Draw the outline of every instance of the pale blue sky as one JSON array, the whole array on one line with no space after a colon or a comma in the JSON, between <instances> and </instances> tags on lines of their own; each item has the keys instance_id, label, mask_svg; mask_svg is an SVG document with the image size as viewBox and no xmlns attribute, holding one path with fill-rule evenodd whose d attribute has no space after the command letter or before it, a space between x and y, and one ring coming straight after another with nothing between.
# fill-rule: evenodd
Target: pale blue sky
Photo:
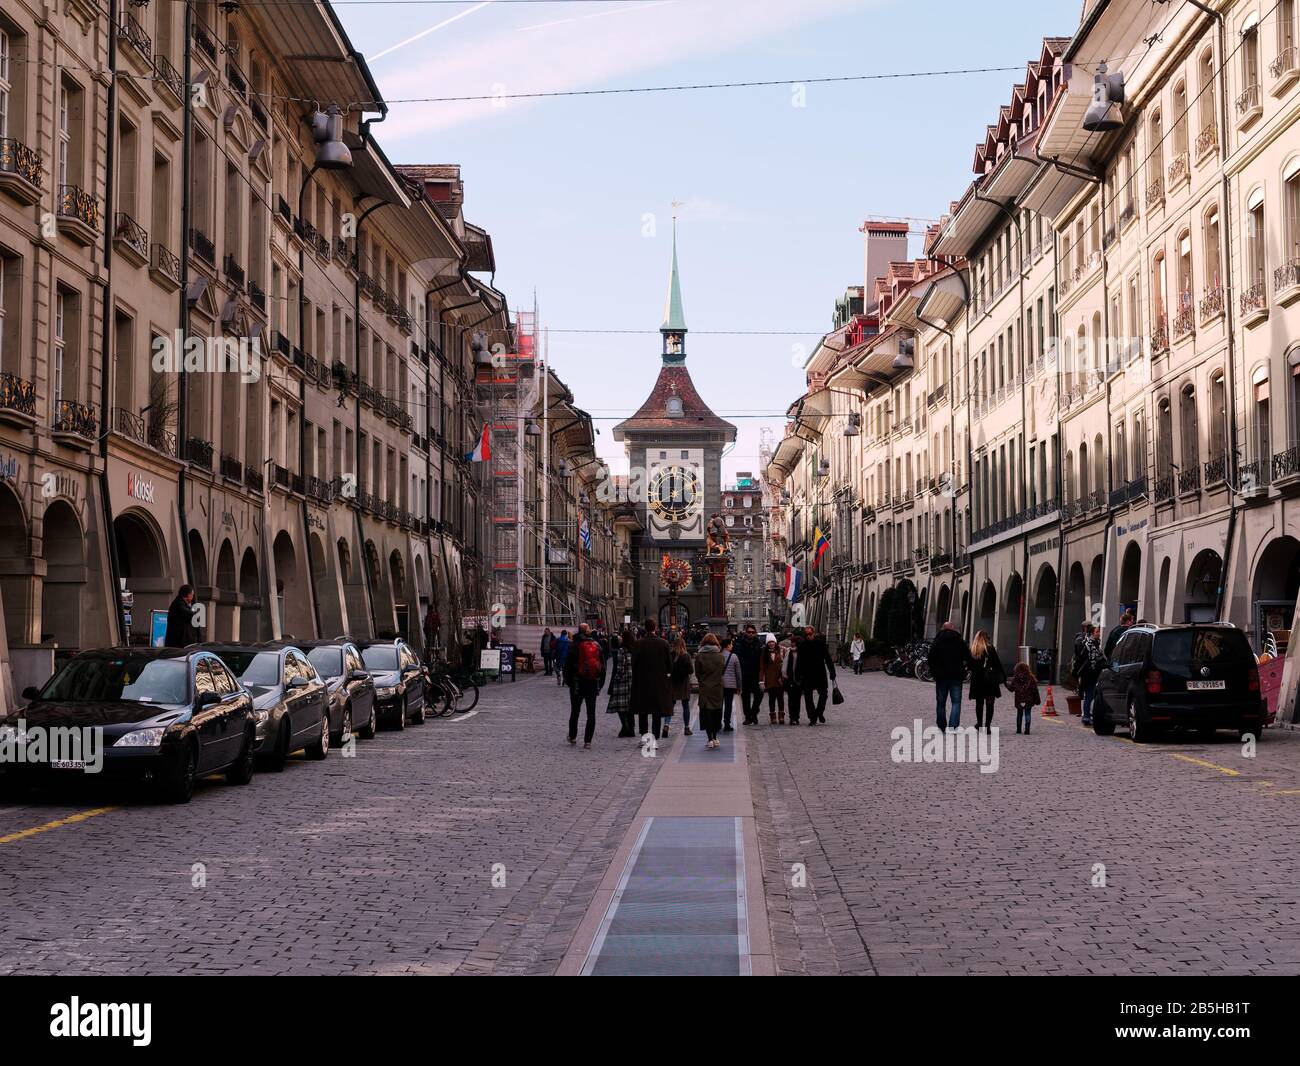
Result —
<instances>
[{"instance_id":1,"label":"pale blue sky","mask_svg":"<svg viewBox=\"0 0 1300 1066\"><path fill-rule=\"evenodd\" d=\"M535 287L556 371L598 421L601 454L622 459L609 428L641 404L659 368L659 335L571 334L560 330L657 330L662 317L670 252L671 200L683 201L678 239L690 368L701 394L719 414L732 417L742 432L723 473L756 468L760 425L782 432L780 412L801 392L803 377L795 362L828 327L836 296L863 279L862 221L870 215L937 217L969 182L974 146L1020 76L1008 73L806 86L805 107L794 107L790 81L816 76L1015 66L1037 56L1043 35L1070 36L1079 20L1080 0L791 0L633 0L629 3L471 3L340 7L338 11L388 99L751 80L781 80L773 87L479 103L393 104L389 119L375 131L393 161L460 163L466 185L466 217L492 232L499 270L495 281L516 309L530 306ZM698 330L804 330L796 336L704 337ZM379 53L459 14L454 22L381 57ZM645 236L646 216L654 216L654 236Z\"/></svg>"}]
</instances>

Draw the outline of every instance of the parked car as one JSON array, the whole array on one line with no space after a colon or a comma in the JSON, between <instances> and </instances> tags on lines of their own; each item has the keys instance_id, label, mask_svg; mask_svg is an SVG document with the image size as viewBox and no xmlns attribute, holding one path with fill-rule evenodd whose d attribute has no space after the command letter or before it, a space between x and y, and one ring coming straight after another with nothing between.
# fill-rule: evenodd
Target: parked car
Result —
<instances>
[{"instance_id":1,"label":"parked car","mask_svg":"<svg viewBox=\"0 0 1300 1066\"><path fill-rule=\"evenodd\" d=\"M425 687L424 674L417 655L405 641L397 639L365 642L359 645L364 665L371 674L374 684L379 717L396 729L404 729L408 720L417 725L425 721Z\"/></svg>"},{"instance_id":2,"label":"parked car","mask_svg":"<svg viewBox=\"0 0 1300 1066\"><path fill-rule=\"evenodd\" d=\"M326 684L329 695L332 741L338 745L355 731L364 739L371 739L376 735L378 714L375 697L375 686L370 673L365 667L360 649L351 641L343 639L302 642L295 646L306 652L308 659Z\"/></svg>"},{"instance_id":3,"label":"parked car","mask_svg":"<svg viewBox=\"0 0 1300 1066\"><path fill-rule=\"evenodd\" d=\"M230 784L248 785L254 773L255 728L252 699L218 657L197 649L111 648L83 652L71 658L40 688L28 687L22 696L31 701L20 714L27 729L101 727L104 775L132 778L156 785L168 802L188 803L197 777L223 771ZM20 791L28 785L85 773L85 759L9 765L3 768L7 790ZM0 725L18 735L16 724Z\"/></svg>"},{"instance_id":4,"label":"parked car","mask_svg":"<svg viewBox=\"0 0 1300 1066\"><path fill-rule=\"evenodd\" d=\"M278 643L254 644L214 644L200 646L219 657L230 669L253 698L253 712L256 729L256 756L273 772L282 771L291 753L303 749L312 759L325 759L330 747L330 724L327 712L328 696L326 685L302 651L295 646Z\"/></svg>"},{"instance_id":5,"label":"parked car","mask_svg":"<svg viewBox=\"0 0 1300 1066\"><path fill-rule=\"evenodd\" d=\"M1109 663L1099 676L1093 710L1094 731L1100 735L1110 735L1118 724L1126 725L1131 739L1142 743L1169 729L1195 729L1207 736L1222 728L1261 738L1267 711L1261 692L1258 667L1244 633L1226 622L1164 626L1142 624L1131 627L1117 643Z\"/></svg>"}]
</instances>

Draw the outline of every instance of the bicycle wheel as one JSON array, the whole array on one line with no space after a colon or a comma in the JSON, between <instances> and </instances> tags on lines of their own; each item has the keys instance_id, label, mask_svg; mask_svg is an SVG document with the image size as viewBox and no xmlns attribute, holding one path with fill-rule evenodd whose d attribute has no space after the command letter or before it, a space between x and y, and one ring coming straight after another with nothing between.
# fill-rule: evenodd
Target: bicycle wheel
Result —
<instances>
[{"instance_id":1,"label":"bicycle wheel","mask_svg":"<svg viewBox=\"0 0 1300 1066\"><path fill-rule=\"evenodd\" d=\"M464 713L473 709L477 704L479 697L479 685L472 679L466 679L459 685L459 697L455 709L456 713Z\"/></svg>"},{"instance_id":2,"label":"bicycle wheel","mask_svg":"<svg viewBox=\"0 0 1300 1066\"><path fill-rule=\"evenodd\" d=\"M456 712L456 707L460 697L460 691L457 685L447 676L441 679L442 686L441 691L442 708L440 712L441 716L450 716Z\"/></svg>"}]
</instances>

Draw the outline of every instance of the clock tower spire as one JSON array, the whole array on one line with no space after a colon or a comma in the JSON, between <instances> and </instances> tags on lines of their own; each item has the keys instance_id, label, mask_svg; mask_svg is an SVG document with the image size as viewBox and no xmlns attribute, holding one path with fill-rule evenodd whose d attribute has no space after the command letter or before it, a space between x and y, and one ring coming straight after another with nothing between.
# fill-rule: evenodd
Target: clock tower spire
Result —
<instances>
[{"instance_id":1,"label":"clock tower spire","mask_svg":"<svg viewBox=\"0 0 1300 1066\"><path fill-rule=\"evenodd\" d=\"M665 365L678 365L684 363L686 356L684 342L686 328L682 303L677 256L676 229L676 209L681 206L680 202L674 201L672 251L669 284L665 307L665 317L660 329L663 340L662 360Z\"/></svg>"}]
</instances>

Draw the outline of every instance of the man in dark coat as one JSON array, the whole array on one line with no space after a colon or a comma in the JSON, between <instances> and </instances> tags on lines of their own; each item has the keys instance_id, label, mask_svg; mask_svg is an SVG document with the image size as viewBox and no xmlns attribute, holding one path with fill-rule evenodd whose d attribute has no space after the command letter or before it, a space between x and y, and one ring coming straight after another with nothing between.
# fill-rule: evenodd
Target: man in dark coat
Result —
<instances>
[{"instance_id":1,"label":"man in dark coat","mask_svg":"<svg viewBox=\"0 0 1300 1066\"><path fill-rule=\"evenodd\" d=\"M760 675L763 646L758 640L756 628L752 625L748 625L741 636L734 641L733 650L740 663L742 684L741 697L744 724L757 724L762 694Z\"/></svg>"},{"instance_id":2,"label":"man in dark coat","mask_svg":"<svg viewBox=\"0 0 1300 1066\"><path fill-rule=\"evenodd\" d=\"M671 713L673 701L670 677L672 661L670 645L659 635L657 622L652 618L645 622L646 635L638 641L632 651L632 684L629 712L637 716L639 733L644 737L648 732L656 738L662 734L662 717Z\"/></svg>"},{"instance_id":3,"label":"man in dark coat","mask_svg":"<svg viewBox=\"0 0 1300 1066\"><path fill-rule=\"evenodd\" d=\"M584 748L590 748L595 728L595 708L597 695L604 684L606 674L604 657L600 650L598 639L593 636L587 623L582 623L569 650L563 669L563 679L571 694L571 712L569 723L568 742L572 745L576 743L577 730L582 706L586 705L586 721L584 739ZM595 664L595 676L583 676L581 668L585 653L584 649L587 644L597 645L594 655Z\"/></svg>"},{"instance_id":4,"label":"man in dark coat","mask_svg":"<svg viewBox=\"0 0 1300 1066\"><path fill-rule=\"evenodd\" d=\"M934 680L936 695L936 721L940 730L959 727L963 682L967 666L971 663L970 649L951 622L945 622L933 641L927 658ZM947 703L951 701L951 714L947 714Z\"/></svg>"},{"instance_id":5,"label":"man in dark coat","mask_svg":"<svg viewBox=\"0 0 1300 1066\"><path fill-rule=\"evenodd\" d=\"M543 662L545 675L549 676L552 672L553 650L556 639L548 626L542 635L540 645L540 652Z\"/></svg>"},{"instance_id":6,"label":"man in dark coat","mask_svg":"<svg viewBox=\"0 0 1300 1066\"><path fill-rule=\"evenodd\" d=\"M184 647L198 642L200 638L194 622L194 613L193 609L194 593L192 586L186 584L181 586L169 608L164 643L165 647Z\"/></svg>"},{"instance_id":7,"label":"man in dark coat","mask_svg":"<svg viewBox=\"0 0 1300 1066\"><path fill-rule=\"evenodd\" d=\"M1134 614L1126 609L1121 616L1119 624L1113 628L1107 638L1104 648L1104 653L1108 661L1113 655L1114 649L1123 635L1134 623Z\"/></svg>"},{"instance_id":8,"label":"man in dark coat","mask_svg":"<svg viewBox=\"0 0 1300 1066\"><path fill-rule=\"evenodd\" d=\"M799 725L802 702L802 693L800 688L798 663L803 641L802 631L794 630L789 635L789 645L784 659L783 672L790 726Z\"/></svg>"},{"instance_id":9,"label":"man in dark coat","mask_svg":"<svg viewBox=\"0 0 1300 1066\"><path fill-rule=\"evenodd\" d=\"M825 724L824 710L827 700L829 682L834 682L836 676L833 662L824 637L808 626L805 630L805 638L799 649L796 667L796 674L805 702L809 725Z\"/></svg>"}]
</instances>

